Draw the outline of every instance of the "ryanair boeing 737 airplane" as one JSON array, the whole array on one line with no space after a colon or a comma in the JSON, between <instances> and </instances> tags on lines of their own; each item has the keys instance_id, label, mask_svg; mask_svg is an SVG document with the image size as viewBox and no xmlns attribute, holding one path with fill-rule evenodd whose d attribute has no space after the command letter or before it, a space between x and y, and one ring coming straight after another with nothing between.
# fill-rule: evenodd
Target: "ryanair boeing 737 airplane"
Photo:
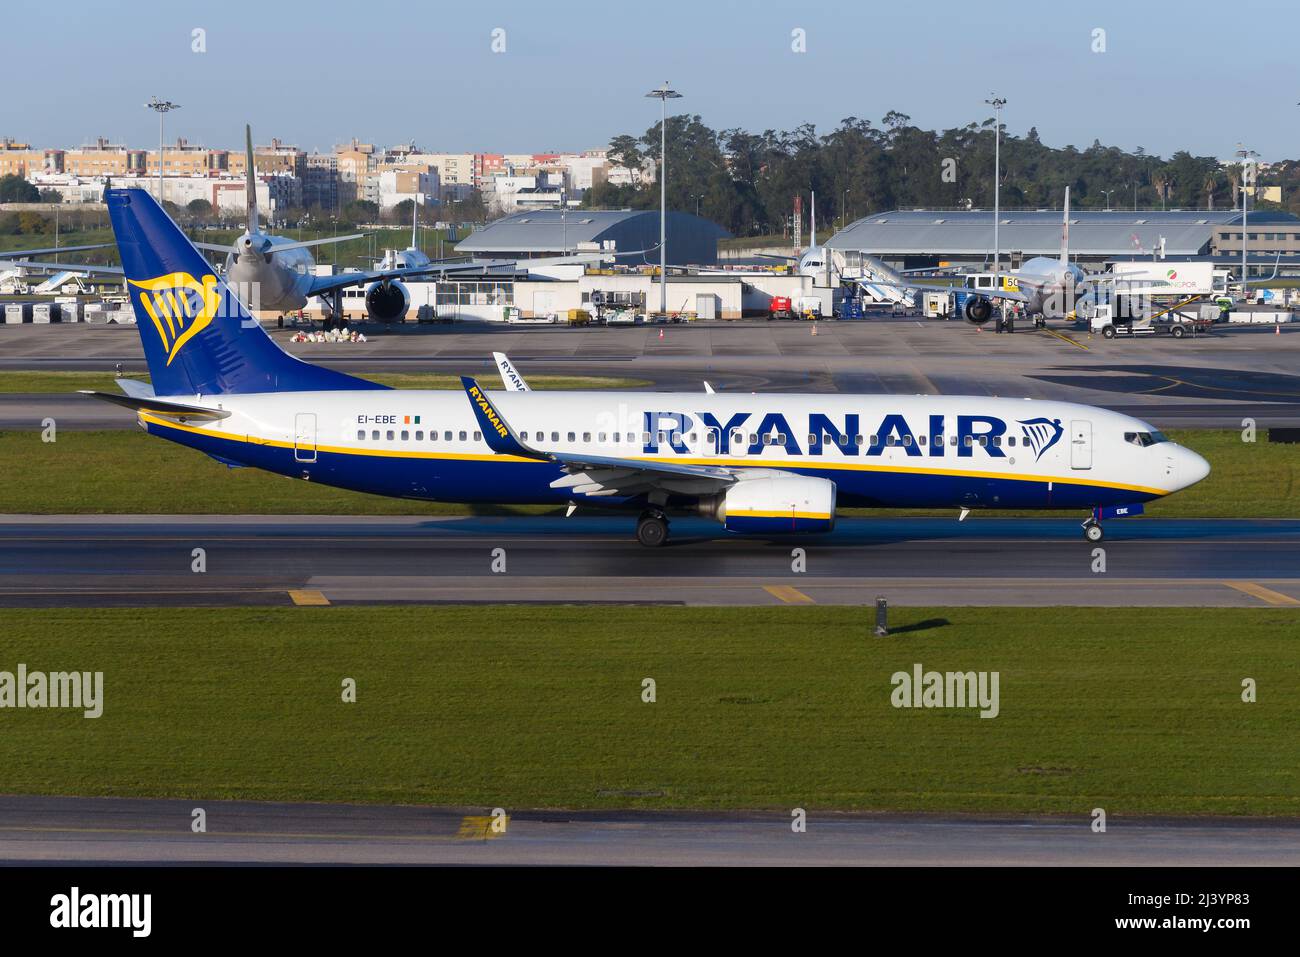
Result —
<instances>
[{"instance_id":1,"label":"ryanair boeing 737 airplane","mask_svg":"<svg viewBox=\"0 0 1300 957\"><path fill-rule=\"evenodd\" d=\"M579 392L487 391L471 378L463 378L464 391L400 391L295 359L277 346L149 194L139 189L113 189L105 193L153 384L118 380L125 394L90 393L134 410L148 433L200 450L225 464L258 468L304 480L383 495L443 502L601 505L638 511L637 539L650 547L667 541L669 513L692 513L715 517L728 531L763 534L829 531L838 506L1091 510L1083 528L1089 541L1102 539L1101 519L1141 513L1143 503L1190 486L1208 476L1207 461L1140 420L1097 408L1060 402L948 396L841 395L754 395Z\"/></svg>"}]
</instances>

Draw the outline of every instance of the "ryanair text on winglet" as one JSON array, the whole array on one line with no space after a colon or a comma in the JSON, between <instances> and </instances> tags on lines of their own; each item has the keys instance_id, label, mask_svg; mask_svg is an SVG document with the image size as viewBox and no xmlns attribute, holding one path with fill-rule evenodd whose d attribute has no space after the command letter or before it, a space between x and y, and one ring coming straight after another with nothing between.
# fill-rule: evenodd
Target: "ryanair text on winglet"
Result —
<instances>
[{"instance_id":1,"label":"ryanair text on winglet","mask_svg":"<svg viewBox=\"0 0 1300 957\"><path fill-rule=\"evenodd\" d=\"M103 712L103 672L29 672L25 663L19 663L16 672L0 671L0 708L63 708L82 709L85 718L99 718Z\"/></svg>"},{"instance_id":2,"label":"ryanair text on winglet","mask_svg":"<svg viewBox=\"0 0 1300 957\"><path fill-rule=\"evenodd\" d=\"M472 397L501 437L507 437L508 431L503 424L486 398L476 386L471 386L469 390Z\"/></svg>"},{"instance_id":3,"label":"ryanair text on winglet","mask_svg":"<svg viewBox=\"0 0 1300 957\"><path fill-rule=\"evenodd\" d=\"M891 696L891 704L896 708L980 708L980 718L996 718L1000 712L999 698L1000 672L924 672L921 663L915 663L912 672L898 671L891 676L891 683L894 687Z\"/></svg>"}]
</instances>

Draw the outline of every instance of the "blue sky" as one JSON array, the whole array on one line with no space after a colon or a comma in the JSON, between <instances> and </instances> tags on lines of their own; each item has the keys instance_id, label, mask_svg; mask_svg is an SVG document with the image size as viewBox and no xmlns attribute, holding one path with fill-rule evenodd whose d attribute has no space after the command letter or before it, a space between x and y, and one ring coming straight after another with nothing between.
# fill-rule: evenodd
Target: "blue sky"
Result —
<instances>
[{"instance_id":1,"label":"blue sky","mask_svg":"<svg viewBox=\"0 0 1300 957\"><path fill-rule=\"evenodd\" d=\"M1048 144L1087 147L1094 139L1166 155L1180 148L1227 158L1242 140L1267 159L1300 156L1300 66L1287 46L1295 16L1282 1L1027 3L932 0L799 3L725 0L639 4L585 0L480 3L406 2L379 4L265 0L24 3L9 5L3 59L6 77L25 76L20 91L7 81L0 133L41 145L74 145L101 135L137 146L156 142L156 117L142 106L154 94L183 104L168 120L168 134L213 146L237 146L246 120L261 143L273 136L311 150L356 137L386 145L412 139L429 150L540 151L599 147L617 132L642 132L656 120L659 105L642 94L665 79L686 96L676 104L717 128L788 129L809 121L824 133L850 115L878 121L891 108L908 114L923 128L947 128L988 117L983 99L993 91L1009 100L1004 121L1018 135L1034 125ZM191 31L205 29L207 53L192 53ZM505 53L492 52L493 30L504 30ZM792 51L794 30L805 31L806 53ZM1105 52L1093 52L1095 30L1105 30Z\"/></svg>"}]
</instances>

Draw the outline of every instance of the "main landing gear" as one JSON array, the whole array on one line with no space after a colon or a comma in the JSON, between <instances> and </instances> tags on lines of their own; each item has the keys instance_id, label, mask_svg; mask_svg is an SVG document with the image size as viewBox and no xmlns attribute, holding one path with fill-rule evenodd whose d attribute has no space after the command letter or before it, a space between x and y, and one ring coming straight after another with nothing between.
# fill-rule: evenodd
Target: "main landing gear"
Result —
<instances>
[{"instance_id":1,"label":"main landing gear","mask_svg":"<svg viewBox=\"0 0 1300 957\"><path fill-rule=\"evenodd\" d=\"M664 545L668 538L669 526L667 519L663 512L656 509L643 512L638 521L636 529L636 537L641 546L652 547L658 547Z\"/></svg>"}]
</instances>

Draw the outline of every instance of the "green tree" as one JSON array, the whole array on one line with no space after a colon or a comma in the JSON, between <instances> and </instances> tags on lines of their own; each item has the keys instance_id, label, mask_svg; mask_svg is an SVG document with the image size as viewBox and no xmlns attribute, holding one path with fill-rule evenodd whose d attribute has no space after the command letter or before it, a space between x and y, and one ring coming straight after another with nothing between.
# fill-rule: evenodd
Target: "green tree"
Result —
<instances>
[{"instance_id":1,"label":"green tree","mask_svg":"<svg viewBox=\"0 0 1300 957\"><path fill-rule=\"evenodd\" d=\"M0 177L0 203L34 203L40 201L40 194L36 187L20 176L11 174Z\"/></svg>"},{"instance_id":2,"label":"green tree","mask_svg":"<svg viewBox=\"0 0 1300 957\"><path fill-rule=\"evenodd\" d=\"M192 219L199 220L205 220L211 218L213 211L213 206L207 199L198 198L187 203L185 209L187 213Z\"/></svg>"}]
</instances>

